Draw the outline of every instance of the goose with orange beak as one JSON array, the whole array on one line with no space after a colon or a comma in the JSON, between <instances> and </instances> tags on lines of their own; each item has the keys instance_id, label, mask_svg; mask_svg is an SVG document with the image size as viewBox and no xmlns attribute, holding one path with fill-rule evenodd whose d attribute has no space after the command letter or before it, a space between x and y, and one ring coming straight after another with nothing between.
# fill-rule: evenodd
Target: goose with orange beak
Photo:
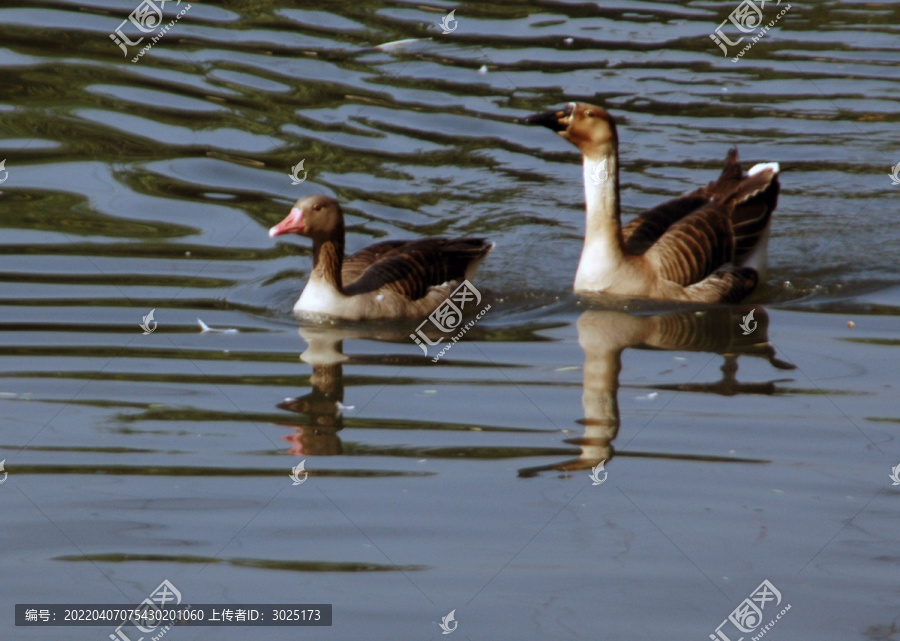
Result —
<instances>
[{"instance_id":1,"label":"goose with orange beak","mask_svg":"<svg viewBox=\"0 0 900 641\"><path fill-rule=\"evenodd\" d=\"M323 316L348 320L415 319L424 318L444 302L462 281L472 279L480 263L494 246L484 238L437 238L378 242L345 258L345 227L342 209L336 200L322 194L297 200L286 218L269 230L270 238L293 233L310 238L313 243L313 267L308 281L294 307L294 312L301 315Z\"/></svg>"}]
</instances>

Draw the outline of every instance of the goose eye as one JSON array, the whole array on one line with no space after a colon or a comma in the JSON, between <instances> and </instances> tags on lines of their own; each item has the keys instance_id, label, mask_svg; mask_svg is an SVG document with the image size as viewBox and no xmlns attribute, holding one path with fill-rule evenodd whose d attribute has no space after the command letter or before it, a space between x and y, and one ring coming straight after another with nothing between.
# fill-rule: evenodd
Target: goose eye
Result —
<instances>
[{"instance_id":1,"label":"goose eye","mask_svg":"<svg viewBox=\"0 0 900 641\"><path fill-rule=\"evenodd\" d=\"M314 210L318 211L321 210L322 206L321 204L318 204L314 206Z\"/></svg>"},{"instance_id":2,"label":"goose eye","mask_svg":"<svg viewBox=\"0 0 900 641\"><path fill-rule=\"evenodd\" d=\"M587 110L586 109L585 114L588 117L592 117L595 115L593 111L591 110Z\"/></svg>"}]
</instances>

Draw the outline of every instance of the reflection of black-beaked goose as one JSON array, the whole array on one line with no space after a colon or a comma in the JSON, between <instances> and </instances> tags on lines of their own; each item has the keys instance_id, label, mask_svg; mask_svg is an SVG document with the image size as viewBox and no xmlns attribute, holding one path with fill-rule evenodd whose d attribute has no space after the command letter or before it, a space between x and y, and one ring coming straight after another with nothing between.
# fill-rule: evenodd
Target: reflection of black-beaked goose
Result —
<instances>
[{"instance_id":1,"label":"reflection of black-beaked goose","mask_svg":"<svg viewBox=\"0 0 900 641\"><path fill-rule=\"evenodd\" d=\"M578 421L583 425L583 435L565 439L566 443L577 445L581 451L577 459L520 469L519 476L531 477L548 470L569 472L590 469L617 456L633 456L710 461L709 454L683 454L617 451L614 445L620 426L618 398L624 351L631 348L697 353L717 353L723 357L721 380L714 382L699 382L693 374L687 381L671 383L627 384L630 390L647 389L714 394L729 396L753 394L773 395L784 392L779 384L791 379L780 379L758 382L737 381L738 357L762 357L778 370L795 369L792 364L779 360L768 338L769 320L767 312L761 307L754 308L759 322L751 335L741 334L739 322L751 310L746 307L712 307L702 314L690 311L654 316L638 316L623 311L588 309L577 320L578 341L585 354L583 369L583 400L584 418ZM717 460L748 463L764 461L743 458L723 457ZM647 422L641 420L635 426L639 432ZM662 361L671 362L667 356Z\"/></svg>"},{"instance_id":2,"label":"reflection of black-beaked goose","mask_svg":"<svg viewBox=\"0 0 900 641\"><path fill-rule=\"evenodd\" d=\"M671 200L641 214L623 228L620 221L618 140L614 120L603 108L582 103L570 103L561 110L527 117L525 123L545 125L579 148L582 152L587 215L584 247L573 287L577 293L600 292L629 296L700 302L736 302L753 291L765 267L765 255L771 215L776 206L779 189L777 163L757 164L745 174L741 170L736 149L730 150L718 180L681 197Z\"/></svg>"},{"instance_id":3,"label":"reflection of black-beaked goose","mask_svg":"<svg viewBox=\"0 0 900 641\"><path fill-rule=\"evenodd\" d=\"M465 278L471 280L480 263L494 245L482 238L436 238L406 241L388 241L375 244L345 258L344 254L345 232L343 214L337 201L323 194L298 200L286 218L268 231L271 237L293 232L313 239L313 268L308 282L294 308L295 313L355 320L423 318L436 309Z\"/></svg>"}]
</instances>

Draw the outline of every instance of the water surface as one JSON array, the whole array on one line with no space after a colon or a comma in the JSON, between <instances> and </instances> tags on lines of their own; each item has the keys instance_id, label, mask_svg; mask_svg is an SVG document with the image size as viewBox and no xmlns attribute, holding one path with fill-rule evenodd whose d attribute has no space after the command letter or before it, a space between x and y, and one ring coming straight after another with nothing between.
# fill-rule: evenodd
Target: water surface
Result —
<instances>
[{"instance_id":1,"label":"water surface","mask_svg":"<svg viewBox=\"0 0 900 641\"><path fill-rule=\"evenodd\" d=\"M0 399L3 527L1 637L44 640L48 631L12 627L15 602L137 603L167 578L192 603L334 603L334 626L315 629L195 628L169 631L172 639L443 638L438 624L453 609L463 639L705 638L766 579L792 607L769 633L774 638L897 639L898 495L888 475L899 461L897 386L900 334L896 165L900 4L887 3L797 3L736 63L708 37L738 4L694 2L388 4L334 2L311 9L279 2L196 3L135 63L108 37L137 5L127 2L57 0L0 6L0 155L9 177L0 185ZM780 161L782 189L770 246L770 271L755 298L740 307L694 310L582 300L569 293L584 229L579 154L550 131L523 127L514 119L574 100L603 104L619 122L625 218L714 178L730 145L746 163ZM380 239L460 234L487 235L497 244L476 280L492 309L438 364L423 356L404 326L302 326L289 313L311 267L308 241L266 236L298 197L327 192L345 205L349 251ZM106 639L112 628L57 628L58 639ZM738 326L752 308L759 326L747 337ZM442 35L440 20L455 7L456 29ZM306 181L294 186L288 174L303 159ZM146 336L138 326L151 309L158 327ZM239 333L201 333L196 319ZM308 477L298 486L288 475L303 460ZM789 3L764 3L767 21ZM166 3L167 21L186 7Z\"/></svg>"}]
</instances>

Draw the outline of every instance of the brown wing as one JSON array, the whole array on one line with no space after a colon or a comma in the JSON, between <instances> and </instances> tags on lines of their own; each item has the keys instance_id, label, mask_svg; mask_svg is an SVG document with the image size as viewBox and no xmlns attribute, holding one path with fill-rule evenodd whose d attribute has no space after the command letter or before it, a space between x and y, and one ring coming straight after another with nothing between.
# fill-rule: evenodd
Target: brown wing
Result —
<instances>
[{"instance_id":1,"label":"brown wing","mask_svg":"<svg viewBox=\"0 0 900 641\"><path fill-rule=\"evenodd\" d=\"M742 182L744 178L739 159L737 148L730 148L727 154L724 162L722 171L716 181L711 182L706 186L699 189L694 193L710 198L718 198L723 199L730 194L734 192Z\"/></svg>"},{"instance_id":2,"label":"brown wing","mask_svg":"<svg viewBox=\"0 0 900 641\"><path fill-rule=\"evenodd\" d=\"M364 273L366 269L392 251L403 247L410 244L415 241L398 240L393 241L385 241L371 245L345 258L342 265L342 284L345 286L352 283Z\"/></svg>"},{"instance_id":3,"label":"brown wing","mask_svg":"<svg viewBox=\"0 0 900 641\"><path fill-rule=\"evenodd\" d=\"M750 294L755 288L758 281L758 274L755 268L728 266L718 270L703 280L685 288L685 292L690 300L699 303L737 303Z\"/></svg>"},{"instance_id":4,"label":"brown wing","mask_svg":"<svg viewBox=\"0 0 900 641\"><path fill-rule=\"evenodd\" d=\"M379 252L376 260L354 281L344 286L344 293L349 296L371 292L384 288L401 294L415 300L425 296L429 288L453 280L462 280L470 263L484 257L493 246L484 238L461 238L457 239L433 238L416 241L399 241L403 244Z\"/></svg>"},{"instance_id":5,"label":"brown wing","mask_svg":"<svg viewBox=\"0 0 900 641\"><path fill-rule=\"evenodd\" d=\"M704 195L724 203L732 220L735 243L733 261L740 266L762 239L769 225L771 215L775 208L780 187L776 172L768 168L751 176L744 175L740 166L737 149L732 147L728 153L721 175L717 180L699 191Z\"/></svg>"},{"instance_id":6,"label":"brown wing","mask_svg":"<svg viewBox=\"0 0 900 641\"><path fill-rule=\"evenodd\" d=\"M776 172L768 169L751 176L743 175L736 148L731 148L727 154L722 171L717 180L685 196L665 203L642 214L622 230L627 251L636 254L644 254L663 277L685 286L698 284L692 292L700 299L719 291L720 300L739 300L756 286L756 277L751 278L743 270L733 271L727 268L701 284L706 279L729 263L740 266L763 238L776 205L779 188Z\"/></svg>"},{"instance_id":7,"label":"brown wing","mask_svg":"<svg viewBox=\"0 0 900 641\"><path fill-rule=\"evenodd\" d=\"M736 148L731 148L726 157L723 168L718 179L707 185L685 195L666 202L642 213L623 227L622 232L626 250L630 253L637 255L643 254L667 232L671 226L697 211L715 197L724 200L742 183L742 173Z\"/></svg>"},{"instance_id":8,"label":"brown wing","mask_svg":"<svg viewBox=\"0 0 900 641\"><path fill-rule=\"evenodd\" d=\"M739 266L750 256L758 243L762 240L770 222L772 213L776 207L780 186L777 175L774 171L767 170L745 179L730 197L727 204L733 207L732 217L735 239L735 249L734 262Z\"/></svg>"},{"instance_id":9,"label":"brown wing","mask_svg":"<svg viewBox=\"0 0 900 641\"><path fill-rule=\"evenodd\" d=\"M708 198L690 194L666 202L639 215L622 228L622 233L626 251L637 256L643 254L668 230L670 226L692 213L707 202Z\"/></svg>"},{"instance_id":10,"label":"brown wing","mask_svg":"<svg viewBox=\"0 0 900 641\"><path fill-rule=\"evenodd\" d=\"M728 213L724 205L716 201L710 201L670 227L644 254L656 272L663 278L685 286L700 282L715 271L732 260L734 249L733 229Z\"/></svg>"}]
</instances>

